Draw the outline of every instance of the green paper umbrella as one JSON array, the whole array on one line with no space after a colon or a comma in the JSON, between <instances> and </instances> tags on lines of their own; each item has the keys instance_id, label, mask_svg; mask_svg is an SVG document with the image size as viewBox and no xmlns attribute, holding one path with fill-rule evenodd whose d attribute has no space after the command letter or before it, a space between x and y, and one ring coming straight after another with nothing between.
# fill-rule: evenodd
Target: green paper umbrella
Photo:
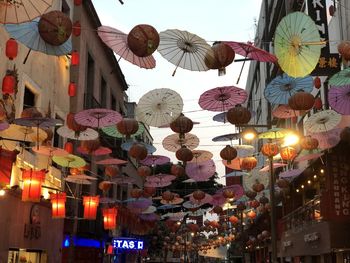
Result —
<instances>
[{"instance_id":1,"label":"green paper umbrella","mask_svg":"<svg viewBox=\"0 0 350 263\"><path fill-rule=\"evenodd\" d=\"M334 86L340 86L349 85L350 83L350 68L347 68L333 75L329 80L329 85Z\"/></svg>"},{"instance_id":2,"label":"green paper umbrella","mask_svg":"<svg viewBox=\"0 0 350 263\"><path fill-rule=\"evenodd\" d=\"M109 126L101 128L103 132L109 136L117 138L122 138L126 137L126 136L122 134L117 130L116 125L111 125L113 126ZM144 132L145 128L143 124L140 121L139 124L137 132L129 136L132 138L136 137L140 135Z\"/></svg>"},{"instance_id":3,"label":"green paper umbrella","mask_svg":"<svg viewBox=\"0 0 350 263\"><path fill-rule=\"evenodd\" d=\"M76 168L82 167L86 165L86 164L85 160L80 157L75 155L70 154L66 156L53 156L52 160L57 164L63 167Z\"/></svg>"},{"instance_id":4,"label":"green paper umbrella","mask_svg":"<svg viewBox=\"0 0 350 263\"><path fill-rule=\"evenodd\" d=\"M279 128L272 128L274 129L269 129L269 130L259 134L258 137L260 139L280 139L286 136L286 135L291 133L291 130L287 129Z\"/></svg>"},{"instance_id":5,"label":"green paper umbrella","mask_svg":"<svg viewBox=\"0 0 350 263\"><path fill-rule=\"evenodd\" d=\"M274 41L275 54L278 58L278 62L284 72L293 77L303 77L311 73L319 62L319 58L321 53L321 49L325 43L325 42L320 41L320 35L317 27L314 21L308 16L301 12L295 12L286 16L281 20L276 29Z\"/></svg>"}]
</instances>

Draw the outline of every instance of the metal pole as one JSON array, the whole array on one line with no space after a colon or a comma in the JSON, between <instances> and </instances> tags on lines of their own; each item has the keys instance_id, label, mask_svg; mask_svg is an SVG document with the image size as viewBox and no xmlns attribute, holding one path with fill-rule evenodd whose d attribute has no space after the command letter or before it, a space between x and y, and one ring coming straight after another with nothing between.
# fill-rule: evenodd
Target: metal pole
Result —
<instances>
[{"instance_id":1,"label":"metal pole","mask_svg":"<svg viewBox=\"0 0 350 263\"><path fill-rule=\"evenodd\" d=\"M270 190L270 199L271 209L270 213L271 221L271 260L272 263L277 263L277 241L276 220L276 215L275 194L275 189L274 184L275 186L275 180L273 166L273 157L269 157L270 178L269 186Z\"/></svg>"}]
</instances>

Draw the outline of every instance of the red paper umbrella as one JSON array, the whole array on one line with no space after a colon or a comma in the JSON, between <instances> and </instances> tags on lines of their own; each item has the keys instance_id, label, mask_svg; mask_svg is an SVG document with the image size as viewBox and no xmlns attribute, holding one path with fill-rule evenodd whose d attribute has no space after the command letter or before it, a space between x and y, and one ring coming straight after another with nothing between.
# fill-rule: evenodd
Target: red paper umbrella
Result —
<instances>
[{"instance_id":1,"label":"red paper umbrella","mask_svg":"<svg viewBox=\"0 0 350 263\"><path fill-rule=\"evenodd\" d=\"M141 68L150 69L156 67L156 61L152 55L145 57L139 57L134 54L130 49L127 43L127 37L128 35L117 29L110 27L106 26L102 26L98 28L98 34L102 41L117 54L122 58L137 66Z\"/></svg>"},{"instance_id":2,"label":"red paper umbrella","mask_svg":"<svg viewBox=\"0 0 350 263\"><path fill-rule=\"evenodd\" d=\"M201 107L203 109L211 111L226 111L238 104L241 104L245 102L247 98L247 92L244 90L234 86L225 86L221 87L214 88L204 92L199 99L199 104Z\"/></svg>"},{"instance_id":3,"label":"red paper umbrella","mask_svg":"<svg viewBox=\"0 0 350 263\"><path fill-rule=\"evenodd\" d=\"M121 165L129 163L127 161L116 158L110 158L108 159L104 159L96 162L96 164L103 165Z\"/></svg>"},{"instance_id":4,"label":"red paper umbrella","mask_svg":"<svg viewBox=\"0 0 350 263\"><path fill-rule=\"evenodd\" d=\"M194 203L195 204L203 205L205 204L209 204L212 200L213 199L212 196L206 193L204 198L200 200L196 200L193 196L193 194L190 194L189 197L190 202Z\"/></svg>"},{"instance_id":5,"label":"red paper umbrella","mask_svg":"<svg viewBox=\"0 0 350 263\"><path fill-rule=\"evenodd\" d=\"M87 109L79 112L74 115L74 118L77 123L81 125L96 128L105 127L110 126L117 123L122 120L122 117L120 113L116 111L108 109L100 108L96 108L94 109Z\"/></svg>"},{"instance_id":6,"label":"red paper umbrella","mask_svg":"<svg viewBox=\"0 0 350 263\"><path fill-rule=\"evenodd\" d=\"M95 156L106 155L111 153L113 151L110 148L106 147L100 147L90 153L90 152L80 146L77 149L78 152L82 154Z\"/></svg>"},{"instance_id":7,"label":"red paper umbrella","mask_svg":"<svg viewBox=\"0 0 350 263\"><path fill-rule=\"evenodd\" d=\"M141 163L141 164L149 166L154 165L162 165L170 162L170 158L166 156L158 155L148 155L146 158L139 162Z\"/></svg>"},{"instance_id":8,"label":"red paper umbrella","mask_svg":"<svg viewBox=\"0 0 350 263\"><path fill-rule=\"evenodd\" d=\"M209 161L197 163L188 163L186 166L186 172L188 176L192 179L196 181L205 181L214 175L216 168L215 164L213 160L209 160Z\"/></svg>"},{"instance_id":9,"label":"red paper umbrella","mask_svg":"<svg viewBox=\"0 0 350 263\"><path fill-rule=\"evenodd\" d=\"M294 110L289 107L289 105L279 105L277 108L272 111L272 115L277 118L284 119L292 118L295 117L303 115L303 113L302 111Z\"/></svg>"},{"instance_id":10,"label":"red paper umbrella","mask_svg":"<svg viewBox=\"0 0 350 263\"><path fill-rule=\"evenodd\" d=\"M217 194L222 194L225 190L229 190L233 192L235 196L234 197L236 200L240 198L244 195L244 191L243 187L237 184L235 185L233 185L225 187L217 191Z\"/></svg>"},{"instance_id":11,"label":"red paper umbrella","mask_svg":"<svg viewBox=\"0 0 350 263\"><path fill-rule=\"evenodd\" d=\"M40 146L39 148L35 147L32 147L32 150L37 153L42 155L49 156L67 156L68 154L68 152L67 152L63 149L50 146Z\"/></svg>"}]
</instances>

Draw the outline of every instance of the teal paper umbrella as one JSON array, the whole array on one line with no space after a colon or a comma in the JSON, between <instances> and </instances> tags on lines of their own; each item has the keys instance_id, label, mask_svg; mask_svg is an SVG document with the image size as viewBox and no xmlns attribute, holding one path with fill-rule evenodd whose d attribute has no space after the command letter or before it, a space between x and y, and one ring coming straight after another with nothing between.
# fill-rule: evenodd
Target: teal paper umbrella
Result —
<instances>
[{"instance_id":1,"label":"teal paper umbrella","mask_svg":"<svg viewBox=\"0 0 350 263\"><path fill-rule=\"evenodd\" d=\"M103 127L101 128L103 132L109 136L117 138L124 138L125 136L125 135L120 133L116 127L116 125L112 125L112 126ZM129 136L132 138L136 137L142 134L143 133L145 129L144 125L140 122L139 123L139 127L136 133L135 133Z\"/></svg>"},{"instance_id":2,"label":"teal paper umbrella","mask_svg":"<svg viewBox=\"0 0 350 263\"><path fill-rule=\"evenodd\" d=\"M347 68L333 75L329 80L329 85L332 86L341 86L350 85L350 68Z\"/></svg>"}]
</instances>

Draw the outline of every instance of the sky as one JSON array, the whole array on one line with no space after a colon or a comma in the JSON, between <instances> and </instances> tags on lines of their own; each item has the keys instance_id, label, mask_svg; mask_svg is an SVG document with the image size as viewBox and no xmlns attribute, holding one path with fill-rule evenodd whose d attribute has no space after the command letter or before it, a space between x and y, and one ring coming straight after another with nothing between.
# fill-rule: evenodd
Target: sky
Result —
<instances>
[{"instance_id":1,"label":"sky","mask_svg":"<svg viewBox=\"0 0 350 263\"><path fill-rule=\"evenodd\" d=\"M211 45L216 41L238 41L245 42L254 40L256 25L259 15L261 0L247 0L243 1L233 0L179 0L175 1L165 0L124 0L124 6L116 0L92 0L99 15L102 24L113 27L127 33L135 26L139 24L150 24L159 32L169 29L185 30L204 39ZM197 135L201 142L197 149L211 151L220 178L226 173L219 154L221 149L225 146L226 142L212 142L212 138L219 135L235 132L234 125L221 123L213 121L212 117L220 112L203 111L198 104L198 100L201 94L207 90L217 87L233 85L244 89L250 63L246 63L240 82L236 83L243 62L235 62L226 69L226 76L218 76L217 69L204 72L196 72L179 68L174 77L172 76L175 66L166 60L156 51L154 55L157 66L153 69L142 69L122 59L119 63L129 87L127 94L130 101L137 103L144 93L154 89L165 88L173 89L180 94L184 102L184 115L201 124L195 125L191 133ZM154 146L158 149L154 154L166 155L174 162L178 162L174 153L164 150L162 146L162 139L173 133L169 128L151 128L151 134L154 140ZM225 182L221 178L220 183Z\"/></svg>"}]
</instances>

